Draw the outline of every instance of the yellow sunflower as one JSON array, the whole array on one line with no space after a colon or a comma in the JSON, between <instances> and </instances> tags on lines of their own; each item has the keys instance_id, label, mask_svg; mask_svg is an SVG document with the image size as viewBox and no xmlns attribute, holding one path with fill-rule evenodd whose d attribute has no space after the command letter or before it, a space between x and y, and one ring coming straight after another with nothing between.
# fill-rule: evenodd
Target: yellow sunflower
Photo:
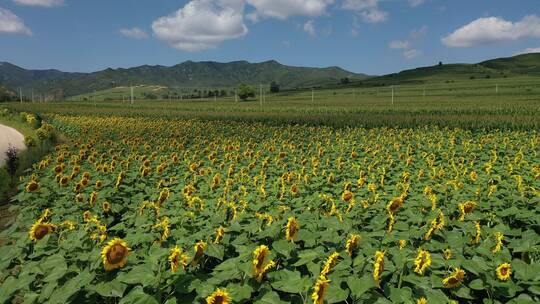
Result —
<instances>
[{"instance_id":1,"label":"yellow sunflower","mask_svg":"<svg viewBox=\"0 0 540 304\"><path fill-rule=\"evenodd\" d=\"M219 244L221 241L226 231L224 227L220 226L217 230L216 232L216 236L214 240L214 244Z\"/></svg>"},{"instance_id":2,"label":"yellow sunflower","mask_svg":"<svg viewBox=\"0 0 540 304\"><path fill-rule=\"evenodd\" d=\"M326 277L333 269L337 263L338 262L339 254L340 253L335 252L329 256L326 261L322 271L321 272L320 276L322 276Z\"/></svg>"},{"instance_id":3,"label":"yellow sunflower","mask_svg":"<svg viewBox=\"0 0 540 304\"><path fill-rule=\"evenodd\" d=\"M25 190L28 192L33 192L38 190L39 188L39 183L33 180L32 180L26 185Z\"/></svg>"},{"instance_id":4,"label":"yellow sunflower","mask_svg":"<svg viewBox=\"0 0 540 304\"><path fill-rule=\"evenodd\" d=\"M418 254L414 262L415 266L416 266L414 272L418 274L423 275L425 271L431 264L431 256L429 252L425 250L419 249Z\"/></svg>"},{"instance_id":5,"label":"yellow sunflower","mask_svg":"<svg viewBox=\"0 0 540 304\"><path fill-rule=\"evenodd\" d=\"M347 240L346 245L346 250L349 256L353 256L354 253L361 239L361 236L357 234L354 234Z\"/></svg>"},{"instance_id":6,"label":"yellow sunflower","mask_svg":"<svg viewBox=\"0 0 540 304\"><path fill-rule=\"evenodd\" d=\"M207 247L207 243L203 241L200 241L196 243L194 247L194 257L192 263L194 266L198 264L200 259L202 258Z\"/></svg>"},{"instance_id":7,"label":"yellow sunflower","mask_svg":"<svg viewBox=\"0 0 540 304\"><path fill-rule=\"evenodd\" d=\"M29 238L34 241L36 241L40 240L48 234L53 233L55 229L55 226L49 223L45 223L40 221L36 221L32 226L29 232Z\"/></svg>"},{"instance_id":8,"label":"yellow sunflower","mask_svg":"<svg viewBox=\"0 0 540 304\"><path fill-rule=\"evenodd\" d=\"M109 271L112 270L124 267L126 263L131 250L126 242L119 238L116 238L108 242L109 243L101 250L101 255L105 270Z\"/></svg>"},{"instance_id":9,"label":"yellow sunflower","mask_svg":"<svg viewBox=\"0 0 540 304\"><path fill-rule=\"evenodd\" d=\"M188 256L184 253L182 251L178 246L175 246L171 251L171 253L168 259L170 264L171 270L172 273L176 273L178 271L180 264L184 269L187 265Z\"/></svg>"},{"instance_id":10,"label":"yellow sunflower","mask_svg":"<svg viewBox=\"0 0 540 304\"><path fill-rule=\"evenodd\" d=\"M375 255L373 277L376 282L379 283L381 277L384 269L384 260L385 252L377 251Z\"/></svg>"},{"instance_id":11,"label":"yellow sunflower","mask_svg":"<svg viewBox=\"0 0 540 304\"><path fill-rule=\"evenodd\" d=\"M299 229L299 226L297 221L294 217L290 217L288 220L286 227L286 240L293 243L296 236Z\"/></svg>"},{"instance_id":12,"label":"yellow sunflower","mask_svg":"<svg viewBox=\"0 0 540 304\"><path fill-rule=\"evenodd\" d=\"M253 262L252 260L254 274L258 282L261 282L264 276L268 271L276 266L275 262L271 260L267 261L270 254L269 248L265 245L258 246L253 252Z\"/></svg>"},{"instance_id":13,"label":"yellow sunflower","mask_svg":"<svg viewBox=\"0 0 540 304\"><path fill-rule=\"evenodd\" d=\"M457 287L461 284L464 279L465 275L465 271L459 268L456 268L452 274L443 279L443 286L446 288L453 288Z\"/></svg>"},{"instance_id":14,"label":"yellow sunflower","mask_svg":"<svg viewBox=\"0 0 540 304\"><path fill-rule=\"evenodd\" d=\"M511 266L509 263L503 263L496 268L496 273L499 280L503 281L507 281L510 277L512 273Z\"/></svg>"},{"instance_id":15,"label":"yellow sunflower","mask_svg":"<svg viewBox=\"0 0 540 304\"><path fill-rule=\"evenodd\" d=\"M232 300L232 299L229 294L226 290L217 289L216 291L206 298L206 303L209 304L230 304Z\"/></svg>"},{"instance_id":16,"label":"yellow sunflower","mask_svg":"<svg viewBox=\"0 0 540 304\"><path fill-rule=\"evenodd\" d=\"M320 276L317 281L314 287L314 290L311 296L314 304L322 304L324 303L324 299L328 291L330 280L323 276Z\"/></svg>"},{"instance_id":17,"label":"yellow sunflower","mask_svg":"<svg viewBox=\"0 0 540 304\"><path fill-rule=\"evenodd\" d=\"M102 209L104 213L108 213L110 210L111 206L109 202L106 201L102 203Z\"/></svg>"}]
</instances>

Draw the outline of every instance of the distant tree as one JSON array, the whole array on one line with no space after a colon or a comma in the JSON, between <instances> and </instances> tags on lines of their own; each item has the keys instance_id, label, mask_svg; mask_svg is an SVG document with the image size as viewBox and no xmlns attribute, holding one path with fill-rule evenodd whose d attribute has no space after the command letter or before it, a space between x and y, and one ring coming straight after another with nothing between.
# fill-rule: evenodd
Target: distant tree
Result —
<instances>
[{"instance_id":1,"label":"distant tree","mask_svg":"<svg viewBox=\"0 0 540 304\"><path fill-rule=\"evenodd\" d=\"M222 89L219 94L220 97L224 97L227 96L227 91L223 89Z\"/></svg>"},{"instance_id":2,"label":"distant tree","mask_svg":"<svg viewBox=\"0 0 540 304\"><path fill-rule=\"evenodd\" d=\"M440 61L438 64L438 66L442 66L444 64Z\"/></svg>"},{"instance_id":3,"label":"distant tree","mask_svg":"<svg viewBox=\"0 0 540 304\"><path fill-rule=\"evenodd\" d=\"M150 93L146 93L145 95L145 99L151 100L155 100L159 97L154 94Z\"/></svg>"},{"instance_id":4,"label":"distant tree","mask_svg":"<svg viewBox=\"0 0 540 304\"><path fill-rule=\"evenodd\" d=\"M279 93L280 89L280 87L278 83L274 81L272 81L270 85L270 92L273 93Z\"/></svg>"},{"instance_id":5,"label":"distant tree","mask_svg":"<svg viewBox=\"0 0 540 304\"><path fill-rule=\"evenodd\" d=\"M342 78L340 79L340 83L343 85L349 84L350 83L350 79L347 77Z\"/></svg>"},{"instance_id":6,"label":"distant tree","mask_svg":"<svg viewBox=\"0 0 540 304\"><path fill-rule=\"evenodd\" d=\"M255 97L255 92L253 88L245 84L240 84L238 88L238 96L241 100L245 101L249 98L251 97Z\"/></svg>"}]
</instances>

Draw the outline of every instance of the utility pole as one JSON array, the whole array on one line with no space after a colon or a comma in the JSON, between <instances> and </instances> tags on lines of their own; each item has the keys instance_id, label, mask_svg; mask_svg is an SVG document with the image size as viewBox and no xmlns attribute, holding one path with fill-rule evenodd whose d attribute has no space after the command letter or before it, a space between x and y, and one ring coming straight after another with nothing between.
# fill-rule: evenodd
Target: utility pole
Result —
<instances>
[{"instance_id":1,"label":"utility pole","mask_svg":"<svg viewBox=\"0 0 540 304\"><path fill-rule=\"evenodd\" d=\"M134 86L130 85L130 91L131 93L130 98L130 102L132 106L134 102L134 98L133 87Z\"/></svg>"},{"instance_id":2,"label":"utility pole","mask_svg":"<svg viewBox=\"0 0 540 304\"><path fill-rule=\"evenodd\" d=\"M312 88L312 103L314 103L314 88Z\"/></svg>"},{"instance_id":3,"label":"utility pole","mask_svg":"<svg viewBox=\"0 0 540 304\"><path fill-rule=\"evenodd\" d=\"M356 89L353 89L353 99L356 100Z\"/></svg>"},{"instance_id":4,"label":"utility pole","mask_svg":"<svg viewBox=\"0 0 540 304\"><path fill-rule=\"evenodd\" d=\"M32 103L34 103L34 91L32 87L31 93L32 99Z\"/></svg>"},{"instance_id":5,"label":"utility pole","mask_svg":"<svg viewBox=\"0 0 540 304\"><path fill-rule=\"evenodd\" d=\"M260 84L260 97L259 95L260 99L260 105L262 109L263 103L263 99L262 92L263 94L262 84Z\"/></svg>"},{"instance_id":6,"label":"utility pole","mask_svg":"<svg viewBox=\"0 0 540 304\"><path fill-rule=\"evenodd\" d=\"M20 101L22 104L23 101L22 90L23 89L19 88Z\"/></svg>"},{"instance_id":7,"label":"utility pole","mask_svg":"<svg viewBox=\"0 0 540 304\"><path fill-rule=\"evenodd\" d=\"M394 86L392 86L392 105L394 105Z\"/></svg>"},{"instance_id":8,"label":"utility pole","mask_svg":"<svg viewBox=\"0 0 540 304\"><path fill-rule=\"evenodd\" d=\"M423 90L423 99L425 99L426 95L426 90L424 85Z\"/></svg>"},{"instance_id":9,"label":"utility pole","mask_svg":"<svg viewBox=\"0 0 540 304\"><path fill-rule=\"evenodd\" d=\"M498 94L499 90L498 84L496 84L496 94Z\"/></svg>"},{"instance_id":10,"label":"utility pole","mask_svg":"<svg viewBox=\"0 0 540 304\"><path fill-rule=\"evenodd\" d=\"M238 95L237 88L235 88L235 102L238 102Z\"/></svg>"}]
</instances>

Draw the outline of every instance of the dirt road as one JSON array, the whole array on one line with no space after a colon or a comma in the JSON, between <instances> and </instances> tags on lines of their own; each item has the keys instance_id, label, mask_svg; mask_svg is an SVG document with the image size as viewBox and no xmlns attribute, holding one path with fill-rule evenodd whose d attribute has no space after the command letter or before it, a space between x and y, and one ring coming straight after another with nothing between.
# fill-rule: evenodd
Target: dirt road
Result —
<instances>
[{"instance_id":1,"label":"dirt road","mask_svg":"<svg viewBox=\"0 0 540 304\"><path fill-rule=\"evenodd\" d=\"M7 126L0 124L0 167L4 165L6 156L6 152L10 146L16 147L19 151L26 149L24 142L24 136L16 130Z\"/></svg>"}]
</instances>

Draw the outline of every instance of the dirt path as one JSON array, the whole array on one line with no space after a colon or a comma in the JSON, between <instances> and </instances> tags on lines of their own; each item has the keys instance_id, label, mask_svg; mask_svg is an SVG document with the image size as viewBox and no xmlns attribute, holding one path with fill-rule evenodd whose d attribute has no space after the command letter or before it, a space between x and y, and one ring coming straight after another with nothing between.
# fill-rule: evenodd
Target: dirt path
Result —
<instances>
[{"instance_id":1,"label":"dirt path","mask_svg":"<svg viewBox=\"0 0 540 304\"><path fill-rule=\"evenodd\" d=\"M19 150L23 150L27 148L24 143L24 136L16 130L10 127L0 124L0 167L4 165L6 156L5 152L6 152L11 145Z\"/></svg>"}]
</instances>

